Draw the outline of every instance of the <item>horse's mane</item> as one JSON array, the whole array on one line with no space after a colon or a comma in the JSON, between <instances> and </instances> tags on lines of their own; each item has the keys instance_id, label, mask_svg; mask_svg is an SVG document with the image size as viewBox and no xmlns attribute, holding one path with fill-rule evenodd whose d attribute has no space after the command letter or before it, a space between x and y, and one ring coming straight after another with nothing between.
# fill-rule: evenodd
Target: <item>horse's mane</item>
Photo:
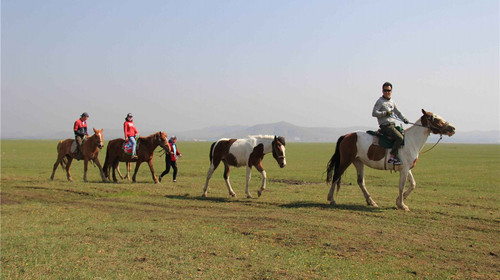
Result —
<instances>
[{"instance_id":1,"label":"horse's mane","mask_svg":"<svg viewBox=\"0 0 500 280\"><path fill-rule=\"evenodd\" d=\"M161 134L161 131L157 131L159 132L156 132L146 137L142 136L139 138L149 138L147 139L152 138L156 135L159 134Z\"/></svg>"}]
</instances>

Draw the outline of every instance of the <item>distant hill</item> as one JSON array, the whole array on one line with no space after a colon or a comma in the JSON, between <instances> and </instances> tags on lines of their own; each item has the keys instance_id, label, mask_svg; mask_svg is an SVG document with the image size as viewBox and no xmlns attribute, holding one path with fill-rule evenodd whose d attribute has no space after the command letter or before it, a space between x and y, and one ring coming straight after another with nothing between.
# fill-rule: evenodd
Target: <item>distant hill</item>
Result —
<instances>
[{"instance_id":1,"label":"distant hill","mask_svg":"<svg viewBox=\"0 0 500 280\"><path fill-rule=\"evenodd\" d=\"M178 140L184 140L213 141L224 137L237 138L247 137L249 135L277 135L285 137L289 142L333 142L337 141L338 137L351 131L360 130L367 130L367 127L330 128L322 127L301 127L285 122L277 122L279 123L261 124L247 127L243 126L214 127L210 127L182 132L177 134Z\"/></svg>"},{"instance_id":2,"label":"distant hill","mask_svg":"<svg viewBox=\"0 0 500 280\"><path fill-rule=\"evenodd\" d=\"M288 142L336 142L340 136L351 132L359 130L363 131L376 129L376 127L355 126L338 128L324 127L305 127L297 126L287 122L277 122L279 123L262 124L251 126L213 126L205 128L180 132L174 132L180 141L214 141L224 137L237 138L243 138L249 135L256 135L263 134L284 136ZM500 144L500 130L463 132L458 129L455 135L451 137L444 136L442 143L466 143L489 144ZM73 135L67 131L46 135L38 135L20 138L24 139L58 139L73 138ZM119 129L108 129L104 128L104 135L106 140L117 138L123 138L123 131ZM431 135L427 142L436 142L439 136ZM4 139L14 138L19 139L18 137L4 136ZM140 136L147 136L152 133L145 132ZM168 135L171 136L173 132L167 131Z\"/></svg>"}]
</instances>

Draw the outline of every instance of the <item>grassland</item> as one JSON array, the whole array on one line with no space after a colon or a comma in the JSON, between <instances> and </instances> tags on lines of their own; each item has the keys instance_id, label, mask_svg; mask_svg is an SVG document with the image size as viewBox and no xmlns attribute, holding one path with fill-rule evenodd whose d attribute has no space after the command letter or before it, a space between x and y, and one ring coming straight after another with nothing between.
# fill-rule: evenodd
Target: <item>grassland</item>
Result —
<instances>
[{"instance_id":1,"label":"grassland","mask_svg":"<svg viewBox=\"0 0 500 280\"><path fill-rule=\"evenodd\" d=\"M217 170L211 181L208 199L201 198L208 162L209 143L177 143L184 156L179 162L178 183L173 183L169 174L160 184L153 184L147 164L141 167L136 184L121 180L118 184L100 182L97 168L89 168L89 183L83 183L83 162L75 162L72 167L73 183L67 182L63 170L58 170L54 181L49 180L56 154L56 141L25 141L3 140L1 146L1 279L500 279L500 145L474 145L440 144L434 150L421 156L414 171L417 187L406 203L412 212L395 210L398 174L367 169L367 187L380 208L367 207L361 192L355 182L355 172L352 167L348 169L340 192L336 198L339 207L330 207L326 200L328 188L324 183L324 170L335 144L287 144L287 168L280 169L270 155L263 161L268 175L268 188L260 198L246 199L244 192L245 169L233 169L231 176L232 185L238 196L230 199L222 178L222 170ZM255 198L261 175L254 171L251 190ZM154 163L157 175L164 169L164 161L156 154ZM99 157L104 161L104 151Z\"/></svg>"}]
</instances>

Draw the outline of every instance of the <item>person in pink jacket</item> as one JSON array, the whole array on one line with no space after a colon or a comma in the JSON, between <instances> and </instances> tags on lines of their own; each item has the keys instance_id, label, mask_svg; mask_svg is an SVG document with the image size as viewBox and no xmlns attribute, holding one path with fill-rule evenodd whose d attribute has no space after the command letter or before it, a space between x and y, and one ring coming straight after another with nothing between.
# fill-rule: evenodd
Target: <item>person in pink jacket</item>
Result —
<instances>
[{"instance_id":1,"label":"person in pink jacket","mask_svg":"<svg viewBox=\"0 0 500 280\"><path fill-rule=\"evenodd\" d=\"M138 132L133 121L133 115L130 113L128 113L125 119L124 126L124 132L126 141L128 138L128 142L132 144L132 159L137 159L136 152L136 148L137 144L136 141L136 137L138 134Z\"/></svg>"}]
</instances>

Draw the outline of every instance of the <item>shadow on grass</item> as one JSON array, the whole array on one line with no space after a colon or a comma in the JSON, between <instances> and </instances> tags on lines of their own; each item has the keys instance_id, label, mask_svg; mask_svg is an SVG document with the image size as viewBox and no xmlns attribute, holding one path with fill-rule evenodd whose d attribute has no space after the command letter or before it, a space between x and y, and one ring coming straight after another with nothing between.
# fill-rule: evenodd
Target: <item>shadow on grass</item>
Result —
<instances>
[{"instance_id":1,"label":"shadow on grass","mask_svg":"<svg viewBox=\"0 0 500 280\"><path fill-rule=\"evenodd\" d=\"M376 208L371 206L357 205L337 205L333 206L328 203L320 203L308 201L298 201L284 204L280 204L268 203L266 204L273 204L278 207L291 209L298 208L309 208L330 209L334 210L335 209L344 210L365 212L369 212L374 213L381 212L394 208ZM215 197L211 197L191 196L187 194L182 195L165 195L164 198L184 200L199 201L206 201L220 203L241 203L248 204L253 199L244 199Z\"/></svg>"},{"instance_id":2,"label":"shadow on grass","mask_svg":"<svg viewBox=\"0 0 500 280\"><path fill-rule=\"evenodd\" d=\"M380 212L390 209L388 208L376 208L371 206L357 205L331 205L328 203L321 203L306 201L297 201L299 202L294 202L280 205L280 207L285 208L310 208L331 209L335 209L355 211L372 212Z\"/></svg>"},{"instance_id":3,"label":"shadow on grass","mask_svg":"<svg viewBox=\"0 0 500 280\"><path fill-rule=\"evenodd\" d=\"M240 203L242 202L247 203L249 199L245 200L240 200L236 198L232 198L212 197L190 196L189 194L185 194L183 195L167 195L163 196L166 198L173 199L185 200L198 201L208 201L220 203L226 203L230 202L235 203Z\"/></svg>"}]
</instances>

